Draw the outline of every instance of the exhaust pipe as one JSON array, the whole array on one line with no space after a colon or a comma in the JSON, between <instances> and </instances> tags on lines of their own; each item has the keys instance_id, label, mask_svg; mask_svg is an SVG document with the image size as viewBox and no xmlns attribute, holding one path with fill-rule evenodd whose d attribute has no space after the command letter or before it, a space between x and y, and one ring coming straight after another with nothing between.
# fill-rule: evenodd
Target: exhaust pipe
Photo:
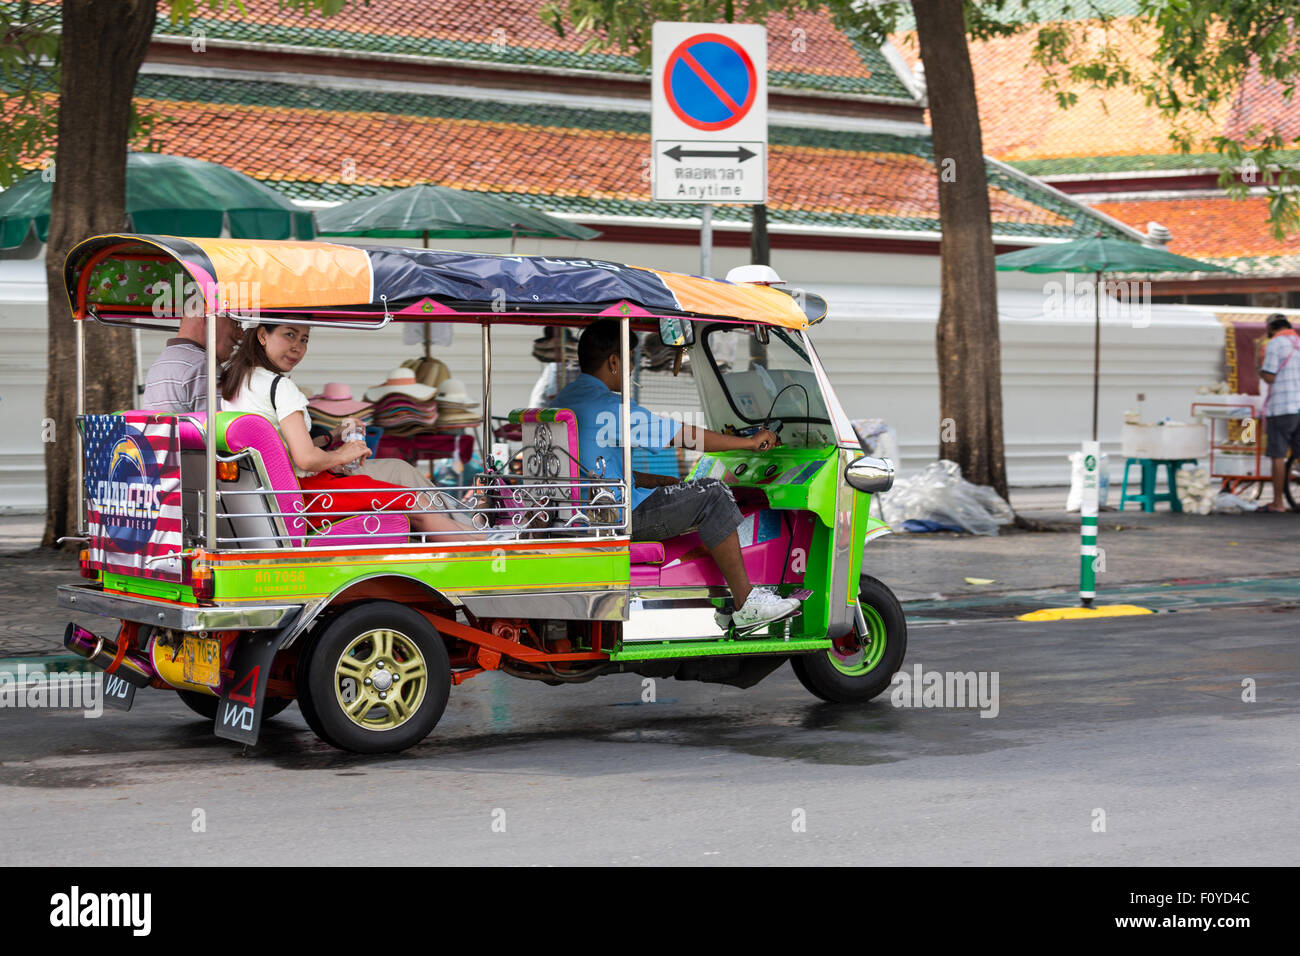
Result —
<instances>
[{"instance_id":1,"label":"exhaust pipe","mask_svg":"<svg viewBox=\"0 0 1300 956\"><path fill-rule=\"evenodd\" d=\"M65 629L64 644L69 650L85 658L92 664L103 670L111 667L116 657L118 647L116 643L93 633L73 623L69 623ZM114 674L137 687L148 687L156 675L151 661L138 650L128 650Z\"/></svg>"}]
</instances>

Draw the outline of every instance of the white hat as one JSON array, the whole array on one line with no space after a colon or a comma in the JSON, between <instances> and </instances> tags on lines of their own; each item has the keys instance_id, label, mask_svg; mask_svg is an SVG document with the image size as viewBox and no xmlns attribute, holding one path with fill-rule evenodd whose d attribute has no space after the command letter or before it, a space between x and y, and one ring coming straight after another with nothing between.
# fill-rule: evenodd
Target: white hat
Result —
<instances>
[{"instance_id":1,"label":"white hat","mask_svg":"<svg viewBox=\"0 0 1300 956\"><path fill-rule=\"evenodd\" d=\"M437 399L440 404L456 405L466 407L474 407L479 403L470 401L469 395L463 381L455 378L448 378L442 382L437 391Z\"/></svg>"},{"instance_id":2,"label":"white hat","mask_svg":"<svg viewBox=\"0 0 1300 956\"><path fill-rule=\"evenodd\" d=\"M373 402L388 394L400 393L422 402L427 401L434 397L436 391L431 387L417 382L413 371L406 368L397 368L390 372L386 381L367 390L363 397L368 401Z\"/></svg>"}]
</instances>

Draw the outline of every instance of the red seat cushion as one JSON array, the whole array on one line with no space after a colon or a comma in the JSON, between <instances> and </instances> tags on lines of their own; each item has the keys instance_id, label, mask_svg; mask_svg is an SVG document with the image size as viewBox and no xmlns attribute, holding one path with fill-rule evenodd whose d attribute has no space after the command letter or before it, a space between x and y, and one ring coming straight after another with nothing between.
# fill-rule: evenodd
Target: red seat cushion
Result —
<instances>
[{"instance_id":1,"label":"red seat cushion","mask_svg":"<svg viewBox=\"0 0 1300 956\"><path fill-rule=\"evenodd\" d=\"M660 565L665 561L665 552L661 542L653 541L631 542L630 548L631 556L631 564L643 564Z\"/></svg>"}]
</instances>

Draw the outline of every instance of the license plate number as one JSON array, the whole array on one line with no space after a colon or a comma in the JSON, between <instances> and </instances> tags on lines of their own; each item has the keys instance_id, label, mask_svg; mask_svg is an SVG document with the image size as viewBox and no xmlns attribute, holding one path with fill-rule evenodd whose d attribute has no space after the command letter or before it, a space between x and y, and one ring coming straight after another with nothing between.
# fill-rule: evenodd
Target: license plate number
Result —
<instances>
[{"instance_id":1,"label":"license plate number","mask_svg":"<svg viewBox=\"0 0 1300 956\"><path fill-rule=\"evenodd\" d=\"M188 682L213 687L220 685L221 645L219 640L186 636L183 641L181 652L184 679Z\"/></svg>"}]
</instances>

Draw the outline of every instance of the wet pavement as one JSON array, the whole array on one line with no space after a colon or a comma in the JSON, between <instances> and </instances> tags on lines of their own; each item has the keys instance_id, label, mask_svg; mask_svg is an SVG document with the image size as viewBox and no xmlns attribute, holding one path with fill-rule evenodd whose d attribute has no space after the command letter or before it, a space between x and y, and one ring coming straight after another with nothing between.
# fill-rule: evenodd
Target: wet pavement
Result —
<instances>
[{"instance_id":1,"label":"wet pavement","mask_svg":"<svg viewBox=\"0 0 1300 956\"><path fill-rule=\"evenodd\" d=\"M977 708L894 707L888 694L865 706L834 706L812 699L786 666L749 691L660 679L654 703L642 703L643 679L627 674L558 689L490 674L456 688L441 724L423 744L399 756L360 757L337 752L313 738L295 706L267 724L261 744L248 750L219 739L168 692L142 691L134 711L87 719L74 710L0 710L0 834L8 863L457 863L1190 864L1291 864L1300 853L1294 810L1300 779L1300 608L1284 605L1224 608L1101 621L1036 624L993 622L913 629L905 671L982 672L998 677L997 717L983 718ZM1242 700L1246 679L1254 683L1255 701Z\"/></svg>"}]
</instances>

